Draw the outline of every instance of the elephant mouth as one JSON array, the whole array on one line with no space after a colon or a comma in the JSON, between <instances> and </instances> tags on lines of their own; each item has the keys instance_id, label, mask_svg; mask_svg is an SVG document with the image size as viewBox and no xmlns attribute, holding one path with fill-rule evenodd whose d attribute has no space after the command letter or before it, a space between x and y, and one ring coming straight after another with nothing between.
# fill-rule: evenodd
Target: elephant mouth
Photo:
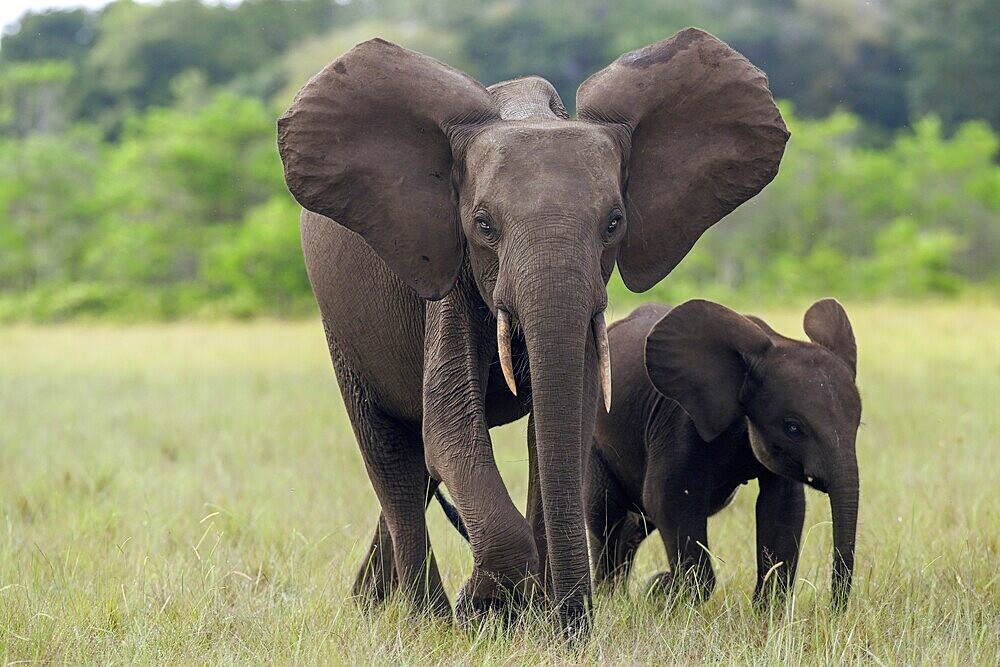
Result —
<instances>
[{"instance_id":1,"label":"elephant mouth","mask_svg":"<svg viewBox=\"0 0 1000 667\"><path fill-rule=\"evenodd\" d=\"M805 475L804 482L809 486L823 493L830 493L827 484L822 480L813 476Z\"/></svg>"},{"instance_id":2,"label":"elephant mouth","mask_svg":"<svg viewBox=\"0 0 1000 667\"><path fill-rule=\"evenodd\" d=\"M807 486L825 494L829 494L829 488L826 481L817 476L806 473L803 465L792 458L784 455L783 459L789 469L788 476L801 482ZM793 468L796 472L790 472Z\"/></svg>"},{"instance_id":3,"label":"elephant mouth","mask_svg":"<svg viewBox=\"0 0 1000 667\"><path fill-rule=\"evenodd\" d=\"M591 328L597 351L602 395L606 411L610 413L611 405L611 371L610 352L605 314L602 310L591 319ZM511 348L511 317L508 311L502 308L497 308L497 346L502 372L509 390L517 397L517 389L514 372Z\"/></svg>"}]
</instances>

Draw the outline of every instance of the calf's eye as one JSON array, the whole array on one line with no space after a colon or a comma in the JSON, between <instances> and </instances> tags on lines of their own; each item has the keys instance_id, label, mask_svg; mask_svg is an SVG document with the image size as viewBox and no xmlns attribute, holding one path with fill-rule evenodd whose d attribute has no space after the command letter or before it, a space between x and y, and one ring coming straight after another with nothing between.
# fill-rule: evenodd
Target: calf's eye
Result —
<instances>
[{"instance_id":1,"label":"calf's eye","mask_svg":"<svg viewBox=\"0 0 1000 667\"><path fill-rule=\"evenodd\" d=\"M785 419L783 425L783 431L789 438L796 439L801 438L804 434L804 428L796 419Z\"/></svg>"}]
</instances>

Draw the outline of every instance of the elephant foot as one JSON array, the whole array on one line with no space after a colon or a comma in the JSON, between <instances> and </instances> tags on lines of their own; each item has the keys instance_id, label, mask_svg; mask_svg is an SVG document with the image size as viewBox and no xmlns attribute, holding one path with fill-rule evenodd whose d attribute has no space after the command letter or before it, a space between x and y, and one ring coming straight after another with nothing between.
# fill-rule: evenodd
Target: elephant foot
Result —
<instances>
[{"instance_id":1,"label":"elephant foot","mask_svg":"<svg viewBox=\"0 0 1000 667\"><path fill-rule=\"evenodd\" d=\"M397 583L392 569L383 569L377 564L366 563L362 565L352 588L352 597L356 604L366 613L370 613L384 606L388 599L397 587Z\"/></svg>"},{"instance_id":2,"label":"elephant foot","mask_svg":"<svg viewBox=\"0 0 1000 667\"><path fill-rule=\"evenodd\" d=\"M394 563L392 540L384 517L380 516L372 541L359 566L352 588L352 598L364 612L370 612L384 605L397 588L398 581Z\"/></svg>"},{"instance_id":3,"label":"elephant foot","mask_svg":"<svg viewBox=\"0 0 1000 667\"><path fill-rule=\"evenodd\" d=\"M353 600L365 614L374 614L384 608L390 597L394 594L402 595L407 598L415 613L427 615L429 617L451 621L452 617L452 609L447 597L442 590L438 590L424 593L416 592L410 592L394 584L391 588L385 588L381 586L356 586L352 593Z\"/></svg>"},{"instance_id":4,"label":"elephant foot","mask_svg":"<svg viewBox=\"0 0 1000 667\"><path fill-rule=\"evenodd\" d=\"M682 600L698 605L708 599L714 587L714 578L706 581L700 581L695 577L681 577L675 576L670 572L660 572L649 579L646 585L646 597L665 596L672 602Z\"/></svg>"},{"instance_id":5,"label":"elephant foot","mask_svg":"<svg viewBox=\"0 0 1000 667\"><path fill-rule=\"evenodd\" d=\"M752 606L756 613L761 614L769 614L783 611L788 599L788 591L786 587L778 584L772 585L757 586L752 598Z\"/></svg>"},{"instance_id":6,"label":"elephant foot","mask_svg":"<svg viewBox=\"0 0 1000 667\"><path fill-rule=\"evenodd\" d=\"M478 627L489 619L496 619L505 627L509 627L527 610L538 607L543 597L542 590L533 577L526 577L506 585L494 578L487 575L478 575L474 572L472 577L461 588L456 598L455 614L458 625L466 627Z\"/></svg>"},{"instance_id":7,"label":"elephant foot","mask_svg":"<svg viewBox=\"0 0 1000 667\"><path fill-rule=\"evenodd\" d=\"M646 596L650 597L667 594L672 595L676 593L676 582L671 572L660 572L651 577L646 584Z\"/></svg>"},{"instance_id":8,"label":"elephant foot","mask_svg":"<svg viewBox=\"0 0 1000 667\"><path fill-rule=\"evenodd\" d=\"M438 580L427 589L422 578L414 586L402 586L398 579L395 568L392 564L380 559L371 559L362 564L352 588L352 599L364 613L371 614L383 608L390 598L395 595L403 595L412 605L415 612L450 621L452 617L451 605L443 588Z\"/></svg>"}]
</instances>

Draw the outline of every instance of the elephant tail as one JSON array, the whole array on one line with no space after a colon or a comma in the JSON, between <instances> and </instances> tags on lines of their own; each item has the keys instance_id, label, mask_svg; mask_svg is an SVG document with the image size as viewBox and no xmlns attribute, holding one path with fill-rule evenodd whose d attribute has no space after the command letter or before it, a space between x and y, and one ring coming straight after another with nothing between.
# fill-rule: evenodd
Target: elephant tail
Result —
<instances>
[{"instance_id":1,"label":"elephant tail","mask_svg":"<svg viewBox=\"0 0 1000 667\"><path fill-rule=\"evenodd\" d=\"M466 528L457 509L448 499L443 493L440 487L433 492L435 497L441 506L446 517L452 525L466 541L469 541L469 536Z\"/></svg>"}]
</instances>

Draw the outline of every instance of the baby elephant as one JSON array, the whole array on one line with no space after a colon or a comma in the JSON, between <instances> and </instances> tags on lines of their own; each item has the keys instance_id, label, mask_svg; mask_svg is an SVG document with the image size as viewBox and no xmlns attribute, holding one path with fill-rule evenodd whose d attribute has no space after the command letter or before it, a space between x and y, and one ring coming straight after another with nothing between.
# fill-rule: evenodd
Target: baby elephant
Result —
<instances>
[{"instance_id":1,"label":"baby elephant","mask_svg":"<svg viewBox=\"0 0 1000 667\"><path fill-rule=\"evenodd\" d=\"M698 601L707 598L715 585L708 551L707 518L728 505L741 484L757 478L760 490L756 503L757 578L754 601L765 605L772 596L782 601L795 574L805 510L804 483L830 495L833 523L833 604L840 609L847 603L853 570L859 487L855 443L862 405L855 383L856 346L849 318L836 299L824 299L812 305L805 314L804 328L812 343L782 337L762 321L707 301L693 300L674 308L647 303L609 329L613 377L613 407L609 415L599 411L587 481L587 520L597 584L613 585L627 578L638 545L653 530L660 529L671 571L656 575L650 587L689 593Z\"/></svg>"}]
</instances>

